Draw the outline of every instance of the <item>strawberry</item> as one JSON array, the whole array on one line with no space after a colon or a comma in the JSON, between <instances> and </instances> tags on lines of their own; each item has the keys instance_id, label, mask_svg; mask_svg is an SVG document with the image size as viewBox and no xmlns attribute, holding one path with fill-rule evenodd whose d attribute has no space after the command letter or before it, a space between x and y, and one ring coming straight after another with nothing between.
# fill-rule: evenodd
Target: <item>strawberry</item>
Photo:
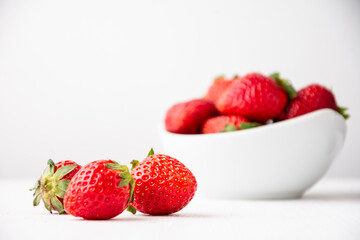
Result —
<instances>
[{"instance_id":1,"label":"strawberry","mask_svg":"<svg viewBox=\"0 0 360 240\"><path fill-rule=\"evenodd\" d=\"M345 113L346 108L338 107L333 93L324 87L320 85L316 84L312 84L298 91L296 96L290 103L284 114L283 119L288 119L296 117L313 111L325 108L329 108L339 112L339 113L343 115L345 119L349 117L349 115Z\"/></svg>"},{"instance_id":2,"label":"strawberry","mask_svg":"<svg viewBox=\"0 0 360 240\"><path fill-rule=\"evenodd\" d=\"M133 212L135 209L145 214L158 215L165 215L177 212L184 208L191 200L193 198L197 188L197 182L192 172L176 159L167 155L161 154L154 154L153 150L151 149L147 157L140 163L136 160L133 161L133 167L131 173L135 181L134 203L129 207Z\"/></svg>"},{"instance_id":3,"label":"strawberry","mask_svg":"<svg viewBox=\"0 0 360 240\"><path fill-rule=\"evenodd\" d=\"M56 210L60 214L64 213L63 199L69 183L73 176L80 170L81 166L74 162L69 160L59 162L55 164L50 158L48 161L48 165L43 172L42 176L36 181L34 188L30 189L35 191L34 196L33 205L37 207L42 199L46 209L52 214L52 210Z\"/></svg>"},{"instance_id":4,"label":"strawberry","mask_svg":"<svg viewBox=\"0 0 360 240\"><path fill-rule=\"evenodd\" d=\"M212 133L225 132L233 130L238 130L242 129L240 125L244 123L248 123L247 119L241 116L237 115L221 115L223 116L218 116L212 117L206 120L202 126L202 133Z\"/></svg>"},{"instance_id":5,"label":"strawberry","mask_svg":"<svg viewBox=\"0 0 360 240\"><path fill-rule=\"evenodd\" d=\"M224 114L240 115L245 117L250 120L260 122L265 122L270 119L272 119L280 115L287 103L288 99L287 94L273 78L262 75L258 73L251 73L233 81L228 87L219 99L216 106L221 113Z\"/></svg>"},{"instance_id":6,"label":"strawberry","mask_svg":"<svg viewBox=\"0 0 360 240\"><path fill-rule=\"evenodd\" d=\"M233 79L226 79L225 77L221 76L215 79L209 89L204 99L208 100L216 104L216 103L221 96L223 92L224 92L234 79L235 79L238 77L234 77Z\"/></svg>"},{"instance_id":7,"label":"strawberry","mask_svg":"<svg viewBox=\"0 0 360 240\"><path fill-rule=\"evenodd\" d=\"M169 109L166 115L165 120L165 126L167 131L175 133L190 134L195 134L201 132L201 126L204 121L208 118L214 116L218 114L214 104L206 100L202 99L197 99L185 102L176 104Z\"/></svg>"},{"instance_id":8,"label":"strawberry","mask_svg":"<svg viewBox=\"0 0 360 240\"><path fill-rule=\"evenodd\" d=\"M109 219L118 215L124 211L133 200L134 181L126 165L120 165L116 162L112 160L98 160L85 165L73 178L68 187L64 200L64 204L66 212L74 216L86 219Z\"/></svg>"}]
</instances>

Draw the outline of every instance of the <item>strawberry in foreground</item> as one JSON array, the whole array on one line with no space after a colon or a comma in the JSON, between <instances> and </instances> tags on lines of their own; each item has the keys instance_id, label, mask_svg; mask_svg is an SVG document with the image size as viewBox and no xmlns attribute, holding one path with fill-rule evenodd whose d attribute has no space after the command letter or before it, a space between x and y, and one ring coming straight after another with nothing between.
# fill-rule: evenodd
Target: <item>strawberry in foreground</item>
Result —
<instances>
[{"instance_id":1,"label":"strawberry in foreground","mask_svg":"<svg viewBox=\"0 0 360 240\"><path fill-rule=\"evenodd\" d=\"M175 133L190 134L196 134L201 132L201 126L206 119L210 117L214 116L218 114L216 108L214 104L206 100L202 99L196 99L189 101L185 102L176 104L169 109L166 115L165 120L165 126L167 131Z\"/></svg>"},{"instance_id":2,"label":"strawberry in foreground","mask_svg":"<svg viewBox=\"0 0 360 240\"><path fill-rule=\"evenodd\" d=\"M312 84L302 89L297 92L297 96L292 100L287 109L284 115L283 119L288 119L292 118L320 109L329 108L339 112L346 119L350 116L345 113L346 108L338 107L333 93L324 87L320 85L316 84Z\"/></svg>"},{"instance_id":3,"label":"strawberry in foreground","mask_svg":"<svg viewBox=\"0 0 360 240\"><path fill-rule=\"evenodd\" d=\"M227 132L234 131L251 128L253 127L260 126L260 124L256 123L252 123L250 122L245 118L241 116L237 115L224 115L220 116L217 116L207 119L204 123L202 127L202 133L206 134L211 133Z\"/></svg>"},{"instance_id":4,"label":"strawberry in foreground","mask_svg":"<svg viewBox=\"0 0 360 240\"><path fill-rule=\"evenodd\" d=\"M232 79L226 79L225 77L221 76L216 78L210 87L204 99L208 100L216 104L218 100L221 96L223 93L232 82L235 79L239 77L235 77Z\"/></svg>"},{"instance_id":5,"label":"strawberry in foreground","mask_svg":"<svg viewBox=\"0 0 360 240\"><path fill-rule=\"evenodd\" d=\"M192 199L197 189L197 182L192 172L176 159L167 155L161 154L154 154L153 150L151 149L147 157L140 163L136 160L132 161L133 167L131 173L135 181L135 186L134 201L129 208L129 211L135 211L135 209L145 214L158 215L165 215L177 212L184 208Z\"/></svg>"},{"instance_id":6,"label":"strawberry in foreground","mask_svg":"<svg viewBox=\"0 0 360 240\"><path fill-rule=\"evenodd\" d=\"M218 109L222 114L241 115L252 121L259 122L265 122L270 119L278 117L284 109L288 101L288 97L286 92L272 77L268 77L257 73L251 73L233 81L228 87L219 99L216 105Z\"/></svg>"},{"instance_id":7,"label":"strawberry in foreground","mask_svg":"<svg viewBox=\"0 0 360 240\"><path fill-rule=\"evenodd\" d=\"M112 160L98 160L85 165L73 178L68 187L64 200L64 204L66 212L76 217L81 217L85 219L109 219L118 215L124 211L133 200L134 185L134 181L129 171L127 166L118 164L118 163Z\"/></svg>"},{"instance_id":8,"label":"strawberry in foreground","mask_svg":"<svg viewBox=\"0 0 360 240\"><path fill-rule=\"evenodd\" d=\"M46 209L52 214L52 210L56 210L60 214L64 213L63 199L68 186L70 181L75 174L80 170L81 166L74 162L69 160L59 162L55 164L50 158L48 161L48 165L43 172L42 176L36 181L34 188L29 190L34 190L34 196L33 205L37 207L42 199Z\"/></svg>"}]
</instances>

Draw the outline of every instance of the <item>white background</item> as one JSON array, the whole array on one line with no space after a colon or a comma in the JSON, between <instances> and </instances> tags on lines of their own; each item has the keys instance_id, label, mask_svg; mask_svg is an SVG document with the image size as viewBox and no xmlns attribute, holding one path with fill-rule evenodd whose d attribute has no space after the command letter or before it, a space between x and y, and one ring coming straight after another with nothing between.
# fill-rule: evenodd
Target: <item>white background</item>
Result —
<instances>
[{"instance_id":1,"label":"white background","mask_svg":"<svg viewBox=\"0 0 360 240\"><path fill-rule=\"evenodd\" d=\"M203 96L214 77L221 74L231 75L257 71L267 74L278 70L298 88L317 81L333 90L340 105L349 107L348 136L343 150L334 163L328 174L334 177L360 177L360 122L360 1L353 0L279 1L146 1L40 1L0 0L0 177L38 177L50 157L56 161L71 159L83 164L100 158L109 158L125 163L135 158L142 159L150 148L161 151L157 130L167 108L176 102Z\"/></svg>"}]
</instances>

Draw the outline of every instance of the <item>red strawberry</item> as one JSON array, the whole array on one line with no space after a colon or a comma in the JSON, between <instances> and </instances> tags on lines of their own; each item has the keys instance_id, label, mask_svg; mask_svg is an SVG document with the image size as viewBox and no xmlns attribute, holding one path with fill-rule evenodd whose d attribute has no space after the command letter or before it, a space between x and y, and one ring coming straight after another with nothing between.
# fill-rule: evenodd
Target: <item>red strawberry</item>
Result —
<instances>
[{"instance_id":1,"label":"red strawberry","mask_svg":"<svg viewBox=\"0 0 360 240\"><path fill-rule=\"evenodd\" d=\"M272 119L280 115L287 103L287 93L277 84L273 78L256 73L251 73L233 81L220 98L217 103L218 110L223 114L230 114L243 116L250 120L261 122L265 122L270 119Z\"/></svg>"},{"instance_id":2,"label":"red strawberry","mask_svg":"<svg viewBox=\"0 0 360 240\"><path fill-rule=\"evenodd\" d=\"M325 108L329 108L339 112L346 118L350 117L345 112L346 108L338 107L333 93L324 87L317 84L312 84L298 91L297 96L292 100L287 109L284 115L283 119L288 119L296 117L313 111Z\"/></svg>"},{"instance_id":3,"label":"red strawberry","mask_svg":"<svg viewBox=\"0 0 360 240\"><path fill-rule=\"evenodd\" d=\"M207 119L204 123L202 127L202 133L215 133L228 131L230 127L234 130L240 130L241 128L241 124L244 123L248 123L247 119L241 116L237 115L223 115L221 116L217 116Z\"/></svg>"},{"instance_id":4,"label":"red strawberry","mask_svg":"<svg viewBox=\"0 0 360 240\"><path fill-rule=\"evenodd\" d=\"M190 202L194 195L197 188L197 183L195 177L189 169L183 164L175 158L162 154L154 154L152 148L147 157L140 163L134 159L133 163L133 169L131 174L135 180L135 186L134 201L130 207L130 209L134 208L142 213L154 215L165 215L174 213L179 211L185 207Z\"/></svg>"},{"instance_id":5,"label":"red strawberry","mask_svg":"<svg viewBox=\"0 0 360 240\"><path fill-rule=\"evenodd\" d=\"M207 94L204 99L208 100L216 104L216 103L223 93L231 83L234 80L232 79L226 79L225 77L221 76L217 78L216 78L210 87ZM237 78L236 76L235 78Z\"/></svg>"},{"instance_id":6,"label":"red strawberry","mask_svg":"<svg viewBox=\"0 0 360 240\"><path fill-rule=\"evenodd\" d=\"M66 212L74 216L86 219L109 219L118 215L124 211L133 200L134 181L126 165L120 165L116 162L112 160L98 160L85 165L73 178L68 187L64 200L64 204Z\"/></svg>"},{"instance_id":7,"label":"red strawberry","mask_svg":"<svg viewBox=\"0 0 360 240\"><path fill-rule=\"evenodd\" d=\"M200 99L196 99L189 101L185 102L176 104L169 109L166 115L165 120L165 126L167 131L175 133L189 134L193 134L200 133L202 123L208 118L217 115L217 111L214 104L206 100Z\"/></svg>"},{"instance_id":8,"label":"red strawberry","mask_svg":"<svg viewBox=\"0 0 360 240\"><path fill-rule=\"evenodd\" d=\"M34 196L33 205L38 206L42 198L44 204L46 208L51 214L53 209L60 213L64 213L63 199L69 183L73 176L80 170L81 166L74 162L69 160L59 162L55 165L53 161L49 158L47 168L43 172L42 176L38 179L33 189L30 189L35 191Z\"/></svg>"}]
</instances>

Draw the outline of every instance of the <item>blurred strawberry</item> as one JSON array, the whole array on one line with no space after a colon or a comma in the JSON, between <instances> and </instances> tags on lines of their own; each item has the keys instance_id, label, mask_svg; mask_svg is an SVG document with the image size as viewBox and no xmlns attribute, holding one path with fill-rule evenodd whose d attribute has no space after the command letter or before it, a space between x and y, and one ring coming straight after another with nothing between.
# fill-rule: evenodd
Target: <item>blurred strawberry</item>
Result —
<instances>
[{"instance_id":1,"label":"blurred strawberry","mask_svg":"<svg viewBox=\"0 0 360 240\"><path fill-rule=\"evenodd\" d=\"M202 133L214 133L223 132L234 131L242 129L242 124L247 123L249 123L247 119L241 116L237 115L221 115L223 116L218 116L212 117L206 120L202 126Z\"/></svg>"},{"instance_id":2,"label":"blurred strawberry","mask_svg":"<svg viewBox=\"0 0 360 240\"><path fill-rule=\"evenodd\" d=\"M165 126L167 131L175 133L190 134L195 134L201 132L201 126L206 119L210 117L214 116L218 114L216 108L214 104L206 100L202 99L193 100L173 105L168 111L165 118Z\"/></svg>"},{"instance_id":3,"label":"blurred strawberry","mask_svg":"<svg viewBox=\"0 0 360 240\"><path fill-rule=\"evenodd\" d=\"M223 92L224 92L234 79L239 78L236 76L232 79L227 79L223 76L220 76L215 79L209 89L206 96L205 95L205 99L210 101L216 104L216 103L221 96Z\"/></svg>"},{"instance_id":4,"label":"blurred strawberry","mask_svg":"<svg viewBox=\"0 0 360 240\"><path fill-rule=\"evenodd\" d=\"M297 96L291 101L287 109L284 114L283 119L288 119L292 118L320 109L329 108L339 112L346 119L350 116L345 113L346 108L338 107L333 93L324 87L320 85L316 84L312 84L302 89L297 92Z\"/></svg>"},{"instance_id":5,"label":"blurred strawberry","mask_svg":"<svg viewBox=\"0 0 360 240\"><path fill-rule=\"evenodd\" d=\"M241 115L252 121L261 122L266 122L267 120L275 118L281 114L287 103L288 98L287 94L273 78L262 75L258 73L250 73L238 79L236 79L231 83L218 100L216 104L217 108L222 114Z\"/></svg>"}]
</instances>

